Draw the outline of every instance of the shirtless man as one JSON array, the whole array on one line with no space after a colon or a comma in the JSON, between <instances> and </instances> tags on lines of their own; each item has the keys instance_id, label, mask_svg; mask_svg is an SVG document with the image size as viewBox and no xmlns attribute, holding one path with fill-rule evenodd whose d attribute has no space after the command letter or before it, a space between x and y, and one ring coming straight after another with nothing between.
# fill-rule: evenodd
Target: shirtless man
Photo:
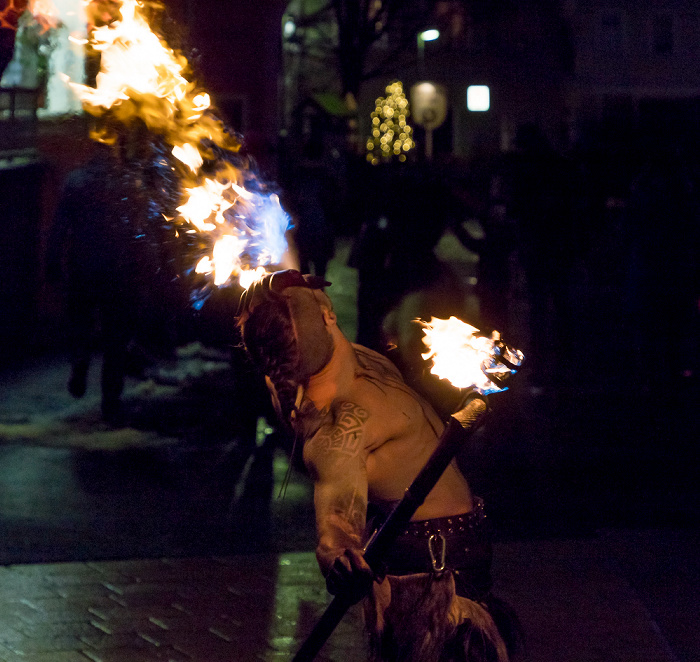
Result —
<instances>
[{"instance_id":1,"label":"shirtless man","mask_svg":"<svg viewBox=\"0 0 700 662\"><path fill-rule=\"evenodd\" d=\"M497 624L506 625L501 603L490 595L490 546L484 530L483 503L471 494L468 483L453 461L413 516L413 520L393 548L379 577L363 559L362 549L375 523L389 514L437 446L444 425L430 405L407 386L393 364L378 353L349 342L340 329L330 300L320 287L327 284L290 270L271 275L244 294L239 317L245 345L254 363L264 372L279 417L288 424L302 445L303 461L314 483L314 502L318 535L317 558L331 593L370 594L365 605L372 659L408 662L435 662L439 660L508 660L508 653ZM440 569L443 552L445 570Z\"/></svg>"}]
</instances>

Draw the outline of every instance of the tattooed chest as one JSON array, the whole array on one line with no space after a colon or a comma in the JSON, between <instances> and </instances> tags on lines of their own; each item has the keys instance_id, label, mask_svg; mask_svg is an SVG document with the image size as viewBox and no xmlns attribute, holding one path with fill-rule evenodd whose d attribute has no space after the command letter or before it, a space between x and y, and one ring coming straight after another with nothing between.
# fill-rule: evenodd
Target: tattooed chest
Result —
<instances>
[{"instance_id":1,"label":"tattooed chest","mask_svg":"<svg viewBox=\"0 0 700 662\"><path fill-rule=\"evenodd\" d=\"M369 418L369 413L361 407L351 402L343 402L334 410L334 421L332 426L319 440L319 450L330 451L354 456L360 452L366 442L366 429L365 424Z\"/></svg>"}]
</instances>

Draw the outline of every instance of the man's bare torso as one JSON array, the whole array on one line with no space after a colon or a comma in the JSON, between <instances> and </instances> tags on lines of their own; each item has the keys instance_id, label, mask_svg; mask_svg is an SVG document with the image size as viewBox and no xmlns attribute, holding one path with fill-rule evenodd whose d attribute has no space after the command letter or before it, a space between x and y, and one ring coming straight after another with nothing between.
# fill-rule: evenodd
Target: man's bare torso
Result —
<instances>
[{"instance_id":1,"label":"man's bare torso","mask_svg":"<svg viewBox=\"0 0 700 662\"><path fill-rule=\"evenodd\" d=\"M367 472L370 502L380 505L392 505L404 495L405 490L425 464L436 447L444 426L432 407L406 385L394 365L385 357L359 346L353 346L363 371L357 375L351 398L369 412ZM466 481L453 462L448 468L425 502L416 512L414 519L422 519L459 514L472 509L471 495Z\"/></svg>"},{"instance_id":2,"label":"man's bare torso","mask_svg":"<svg viewBox=\"0 0 700 662\"><path fill-rule=\"evenodd\" d=\"M403 496L405 491L437 446L444 425L431 406L406 385L396 367L386 358L361 346L348 344L349 351L353 352L357 363L353 375L338 388L326 416L324 439L334 438L338 445L345 444L346 452L358 445L357 451L365 456L368 501L388 512ZM472 509L472 500L467 482L453 461L421 507L415 512L414 519L424 519L460 514Z\"/></svg>"}]
</instances>

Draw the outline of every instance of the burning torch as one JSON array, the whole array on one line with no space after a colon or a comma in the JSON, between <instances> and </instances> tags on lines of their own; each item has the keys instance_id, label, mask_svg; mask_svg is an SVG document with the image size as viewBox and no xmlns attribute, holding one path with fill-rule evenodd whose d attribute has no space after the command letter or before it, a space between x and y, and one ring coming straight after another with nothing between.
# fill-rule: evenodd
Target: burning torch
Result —
<instances>
[{"instance_id":1,"label":"burning torch","mask_svg":"<svg viewBox=\"0 0 700 662\"><path fill-rule=\"evenodd\" d=\"M427 351L422 357L432 361L431 373L448 380L453 385L464 393L457 411L450 416L437 447L383 524L372 536L364 548L364 559L376 573L387 551L406 528L415 512L422 504L445 470L462 447L483 424L488 412L487 396L507 389L505 381L520 369L524 360L523 353L507 345L496 331L489 337L476 335L478 329L452 316L447 321L434 318L428 323L418 322L423 326ZM340 594L335 596L291 662L309 662L313 660L347 611L357 600Z\"/></svg>"}]
</instances>

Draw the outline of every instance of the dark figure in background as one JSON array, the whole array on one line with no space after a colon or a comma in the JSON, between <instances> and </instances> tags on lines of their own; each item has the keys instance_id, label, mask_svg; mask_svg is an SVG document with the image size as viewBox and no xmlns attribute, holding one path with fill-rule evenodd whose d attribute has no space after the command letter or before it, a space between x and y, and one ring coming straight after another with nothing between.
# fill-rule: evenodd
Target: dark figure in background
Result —
<instances>
[{"instance_id":1,"label":"dark figure in background","mask_svg":"<svg viewBox=\"0 0 700 662\"><path fill-rule=\"evenodd\" d=\"M511 261L516 247L517 237L515 225L507 214L503 176L500 171L492 172L486 206L478 216L485 234L477 239L469 236L469 240L463 238L463 242L479 255L478 274L476 288L476 294L479 300L480 322L482 331L496 330L510 338L514 337L514 322L509 312L512 283L512 266Z\"/></svg>"},{"instance_id":2,"label":"dark figure in background","mask_svg":"<svg viewBox=\"0 0 700 662\"><path fill-rule=\"evenodd\" d=\"M536 125L526 124L519 128L515 141L515 150L507 155L504 167L507 190L506 212L517 226L518 237L528 293L530 344L528 358L535 380L545 382L548 378L547 367L553 364L548 358L565 358L571 348L572 319L570 293L572 268L577 250L575 217L573 219L571 195L573 171L568 161L552 148L543 132Z\"/></svg>"},{"instance_id":3,"label":"dark figure in background","mask_svg":"<svg viewBox=\"0 0 700 662\"><path fill-rule=\"evenodd\" d=\"M71 374L67 389L78 399L86 393L88 369L91 357L99 348L103 354L101 378L102 414L108 422L119 423L122 417L121 398L124 385L127 347L135 331L137 275L133 252L134 232L124 204L127 196L117 158L109 147L95 142L94 154L88 163L69 174L58 205L50 239L48 261L48 276L50 280L64 279L66 304L71 336ZM96 346L95 337L99 329L100 346Z\"/></svg>"},{"instance_id":4,"label":"dark figure in background","mask_svg":"<svg viewBox=\"0 0 700 662\"><path fill-rule=\"evenodd\" d=\"M440 180L426 163L398 163L374 167L366 166L364 191L366 203L363 223L351 257L350 265L358 269L359 282L358 299L358 343L380 352L386 351L386 339L383 334L382 325L387 314L406 294L433 285L442 275L441 266L433 251L449 222L450 207L448 193Z\"/></svg>"},{"instance_id":5,"label":"dark figure in background","mask_svg":"<svg viewBox=\"0 0 700 662\"><path fill-rule=\"evenodd\" d=\"M389 514L436 447L444 425L431 406L406 385L396 367L382 355L348 341L338 327L330 299L321 289L325 283L290 270L268 276L245 293L240 312L244 343L255 365L264 376L281 422L292 428L300 445L299 451L314 483L314 502L318 535L317 557L330 592L357 595L369 591L364 605L373 661L430 662L438 661L508 662L507 642L516 622L510 610L491 594L491 549L481 500L475 497L455 461L450 464L417 511L406 532L399 537L386 560L385 576L374 576L361 551L374 527ZM428 531L445 544L445 571L433 572Z\"/></svg>"},{"instance_id":6,"label":"dark figure in background","mask_svg":"<svg viewBox=\"0 0 700 662\"><path fill-rule=\"evenodd\" d=\"M328 193L327 178L321 165L302 164L296 173L289 193L291 209L295 220L296 229L294 235L300 267L304 272L313 273L321 278L325 277L328 264L334 253L334 233L326 213L326 197Z\"/></svg>"},{"instance_id":7,"label":"dark figure in background","mask_svg":"<svg viewBox=\"0 0 700 662\"><path fill-rule=\"evenodd\" d=\"M16 34L15 30L9 29L4 27L0 27L0 79L2 76L5 69L12 59L14 51L15 34Z\"/></svg>"},{"instance_id":8,"label":"dark figure in background","mask_svg":"<svg viewBox=\"0 0 700 662\"><path fill-rule=\"evenodd\" d=\"M367 204L362 212L363 220L350 257L350 266L358 269L357 320L357 342L376 351L382 351L381 323L390 308L391 293L383 286L385 275L389 265L393 242L393 230L390 226L387 204L381 193L383 188L391 183L391 176L394 171L390 166L380 166L376 169L365 164L363 173L360 177L362 196Z\"/></svg>"}]
</instances>

